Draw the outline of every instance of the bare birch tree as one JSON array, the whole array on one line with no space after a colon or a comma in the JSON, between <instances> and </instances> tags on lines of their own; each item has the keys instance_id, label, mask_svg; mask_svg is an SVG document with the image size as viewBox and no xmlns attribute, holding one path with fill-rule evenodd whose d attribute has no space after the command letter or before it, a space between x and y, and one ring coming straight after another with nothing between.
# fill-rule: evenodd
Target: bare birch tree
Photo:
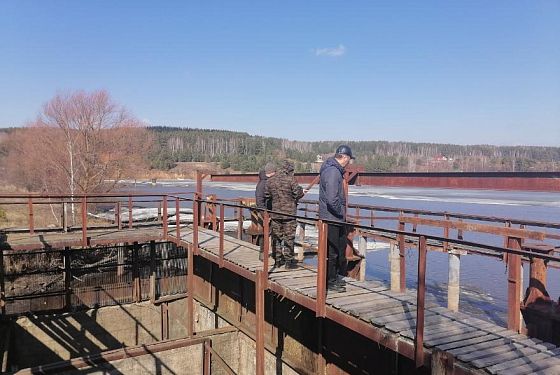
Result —
<instances>
[{"instance_id":1,"label":"bare birch tree","mask_svg":"<svg viewBox=\"0 0 560 375\"><path fill-rule=\"evenodd\" d=\"M76 195L111 191L121 179L134 176L141 169L147 165L145 155L152 146L152 137L145 127L121 106L115 103L106 91L85 92L79 91L69 94L58 95L44 105L42 112L34 122L13 134L8 153L10 173L14 179L31 190L38 190L47 194L69 194L72 198ZM72 203L72 215L76 214Z\"/></svg>"}]
</instances>

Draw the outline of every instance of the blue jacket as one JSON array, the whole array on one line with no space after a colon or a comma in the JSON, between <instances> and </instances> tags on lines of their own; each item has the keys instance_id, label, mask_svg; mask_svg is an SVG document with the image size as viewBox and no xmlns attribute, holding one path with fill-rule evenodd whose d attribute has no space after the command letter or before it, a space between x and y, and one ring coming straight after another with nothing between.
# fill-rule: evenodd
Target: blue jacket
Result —
<instances>
[{"instance_id":1,"label":"blue jacket","mask_svg":"<svg viewBox=\"0 0 560 375\"><path fill-rule=\"evenodd\" d=\"M319 198L319 218L328 220L339 221L346 221L346 199L343 186L343 178L344 170L342 166L336 161L334 157L331 157L322 164L320 171Z\"/></svg>"}]
</instances>

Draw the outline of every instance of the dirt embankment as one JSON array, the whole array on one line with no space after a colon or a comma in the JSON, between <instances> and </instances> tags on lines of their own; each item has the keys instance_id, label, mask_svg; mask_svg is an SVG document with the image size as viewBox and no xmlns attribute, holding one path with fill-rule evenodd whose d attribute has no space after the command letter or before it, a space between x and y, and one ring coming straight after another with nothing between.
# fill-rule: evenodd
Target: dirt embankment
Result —
<instances>
[{"instance_id":1,"label":"dirt embankment","mask_svg":"<svg viewBox=\"0 0 560 375\"><path fill-rule=\"evenodd\" d=\"M155 178L160 179L174 179L178 178L189 179L195 179L197 170L207 174L220 174L239 173L241 172L228 167L227 169L221 168L220 163L214 162L209 163L205 162L178 162L175 167L168 171L158 170L151 170L146 173L146 175L138 176L139 179L151 179Z\"/></svg>"}]
</instances>

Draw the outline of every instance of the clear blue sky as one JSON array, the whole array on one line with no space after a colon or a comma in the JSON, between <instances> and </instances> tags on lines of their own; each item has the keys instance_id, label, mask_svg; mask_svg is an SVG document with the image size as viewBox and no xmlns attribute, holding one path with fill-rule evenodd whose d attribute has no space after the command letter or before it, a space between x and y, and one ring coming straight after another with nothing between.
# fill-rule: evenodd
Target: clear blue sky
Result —
<instances>
[{"instance_id":1,"label":"clear blue sky","mask_svg":"<svg viewBox=\"0 0 560 375\"><path fill-rule=\"evenodd\" d=\"M60 91L104 89L141 119L153 125L182 126L238 130L256 134L304 140L392 140L511 145L523 144L560 146L560 1L363 1L196 1L188 2L152 1L5 1L0 2L0 126L20 126L37 115L43 104Z\"/></svg>"}]
</instances>

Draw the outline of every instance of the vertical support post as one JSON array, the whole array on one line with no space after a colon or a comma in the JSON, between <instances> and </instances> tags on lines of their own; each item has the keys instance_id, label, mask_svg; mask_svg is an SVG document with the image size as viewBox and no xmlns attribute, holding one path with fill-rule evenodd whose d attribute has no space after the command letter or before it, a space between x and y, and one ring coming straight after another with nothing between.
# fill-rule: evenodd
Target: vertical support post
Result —
<instances>
[{"instance_id":1,"label":"vertical support post","mask_svg":"<svg viewBox=\"0 0 560 375\"><path fill-rule=\"evenodd\" d=\"M121 211L121 203L119 200L116 205L116 219L118 230L122 230L122 226Z\"/></svg>"},{"instance_id":2,"label":"vertical support post","mask_svg":"<svg viewBox=\"0 0 560 375\"><path fill-rule=\"evenodd\" d=\"M426 268L426 259L427 255L426 240L425 236L420 236L419 241L419 246L418 250L419 255L418 264L417 311L415 343L415 362L417 368L423 366L424 360L424 348L423 344L424 328L425 304L425 294L426 288L425 284Z\"/></svg>"},{"instance_id":3,"label":"vertical support post","mask_svg":"<svg viewBox=\"0 0 560 375\"><path fill-rule=\"evenodd\" d=\"M34 234L34 218L33 205L33 201L32 197L29 197L28 200L28 214L29 230L29 234L32 235Z\"/></svg>"},{"instance_id":4,"label":"vertical support post","mask_svg":"<svg viewBox=\"0 0 560 375\"><path fill-rule=\"evenodd\" d=\"M225 211L223 203L221 203L220 206L220 211L219 216L220 214L219 231L219 267L222 268L224 264L224 221Z\"/></svg>"},{"instance_id":5,"label":"vertical support post","mask_svg":"<svg viewBox=\"0 0 560 375\"><path fill-rule=\"evenodd\" d=\"M202 346L203 354L203 375L210 375L211 371L211 351L210 349L211 345L211 341L209 340L205 342L204 342Z\"/></svg>"},{"instance_id":6,"label":"vertical support post","mask_svg":"<svg viewBox=\"0 0 560 375\"><path fill-rule=\"evenodd\" d=\"M200 170L197 170L196 173L196 193L201 197L203 192L202 183L203 177L204 177Z\"/></svg>"},{"instance_id":7,"label":"vertical support post","mask_svg":"<svg viewBox=\"0 0 560 375\"><path fill-rule=\"evenodd\" d=\"M4 260L4 256L3 251L4 251L0 246L0 306L2 315L6 315L5 298L5 277Z\"/></svg>"},{"instance_id":8,"label":"vertical support post","mask_svg":"<svg viewBox=\"0 0 560 375\"><path fill-rule=\"evenodd\" d=\"M161 304L161 340L165 340L169 339L169 319L168 308L168 304L169 303L165 302Z\"/></svg>"},{"instance_id":9,"label":"vertical support post","mask_svg":"<svg viewBox=\"0 0 560 375\"><path fill-rule=\"evenodd\" d=\"M317 325L318 332L317 333L317 351L318 355L317 362L317 374L322 375L326 375L327 368L326 361L323 353L324 343L323 345L324 335L324 318L318 318Z\"/></svg>"},{"instance_id":10,"label":"vertical support post","mask_svg":"<svg viewBox=\"0 0 560 375\"><path fill-rule=\"evenodd\" d=\"M305 250L304 247L305 239L306 223L302 222L298 222L299 232L299 240L300 246L296 254L296 259L301 262L304 258L304 254Z\"/></svg>"},{"instance_id":11,"label":"vertical support post","mask_svg":"<svg viewBox=\"0 0 560 375\"><path fill-rule=\"evenodd\" d=\"M67 208L67 203L64 201L62 204L62 221L61 219L62 224L62 228L64 233L65 233L68 231L68 227Z\"/></svg>"},{"instance_id":12,"label":"vertical support post","mask_svg":"<svg viewBox=\"0 0 560 375\"><path fill-rule=\"evenodd\" d=\"M256 312L256 375L264 375L264 314L264 292L265 294L263 272L257 269L255 280L255 288L256 296L255 294Z\"/></svg>"},{"instance_id":13,"label":"vertical support post","mask_svg":"<svg viewBox=\"0 0 560 375\"><path fill-rule=\"evenodd\" d=\"M243 202L239 201L238 213L237 217L238 221L237 236L238 239L242 239L243 229L243 208L241 207L242 203Z\"/></svg>"},{"instance_id":14,"label":"vertical support post","mask_svg":"<svg viewBox=\"0 0 560 375\"><path fill-rule=\"evenodd\" d=\"M160 202L158 202L157 220L157 222L161 222L162 218L161 219L162 213L162 203Z\"/></svg>"},{"instance_id":15,"label":"vertical support post","mask_svg":"<svg viewBox=\"0 0 560 375\"><path fill-rule=\"evenodd\" d=\"M164 194L163 199L163 235L164 239L167 239L168 231L168 196Z\"/></svg>"},{"instance_id":16,"label":"vertical support post","mask_svg":"<svg viewBox=\"0 0 560 375\"><path fill-rule=\"evenodd\" d=\"M141 296L139 270L139 243L135 241L133 244L133 298L135 302L141 302Z\"/></svg>"},{"instance_id":17,"label":"vertical support post","mask_svg":"<svg viewBox=\"0 0 560 375\"><path fill-rule=\"evenodd\" d=\"M400 254L399 247L396 243L392 242L390 245L389 255L390 271L390 285L391 291L397 292L401 291L400 265Z\"/></svg>"},{"instance_id":18,"label":"vertical support post","mask_svg":"<svg viewBox=\"0 0 560 375\"><path fill-rule=\"evenodd\" d=\"M454 250L449 250L448 253L448 309L455 312L459 311L460 289L460 258L461 254L460 251Z\"/></svg>"},{"instance_id":19,"label":"vertical support post","mask_svg":"<svg viewBox=\"0 0 560 375\"><path fill-rule=\"evenodd\" d=\"M198 255L198 240L200 220L200 207L199 203L200 195L197 193L194 194L193 207L193 231L192 240L193 252Z\"/></svg>"},{"instance_id":20,"label":"vertical support post","mask_svg":"<svg viewBox=\"0 0 560 375\"><path fill-rule=\"evenodd\" d=\"M175 207L176 221L176 238L179 240L181 238L180 219L180 198L178 197L176 197Z\"/></svg>"},{"instance_id":21,"label":"vertical support post","mask_svg":"<svg viewBox=\"0 0 560 375\"><path fill-rule=\"evenodd\" d=\"M133 222L132 203L132 197L130 194L128 197L128 209L129 213L128 228L131 229L133 228Z\"/></svg>"},{"instance_id":22,"label":"vertical support post","mask_svg":"<svg viewBox=\"0 0 560 375\"><path fill-rule=\"evenodd\" d=\"M327 243L328 225L321 220L318 223L319 228L318 249L317 278L316 312L316 317L325 317L325 313L327 273Z\"/></svg>"},{"instance_id":23,"label":"vertical support post","mask_svg":"<svg viewBox=\"0 0 560 375\"><path fill-rule=\"evenodd\" d=\"M68 312L71 308L71 296L72 292L71 287L71 282L72 278L71 271L71 266L70 247L65 247L63 251L63 260L64 272L63 277L64 281L65 299L65 308Z\"/></svg>"},{"instance_id":24,"label":"vertical support post","mask_svg":"<svg viewBox=\"0 0 560 375\"><path fill-rule=\"evenodd\" d=\"M405 293L406 289L406 260L405 256L406 254L405 243L405 239L404 234L398 234L399 252L399 264L400 286L400 291ZM399 231L404 232L405 230L405 223L401 220L399 222ZM403 213L401 210L400 215L401 218L403 217Z\"/></svg>"},{"instance_id":25,"label":"vertical support post","mask_svg":"<svg viewBox=\"0 0 560 375\"><path fill-rule=\"evenodd\" d=\"M449 238L449 218L450 220L449 214L446 213L444 216L445 222L444 232L444 236L445 238ZM446 240L443 244L443 252L448 251L449 244Z\"/></svg>"},{"instance_id":26,"label":"vertical support post","mask_svg":"<svg viewBox=\"0 0 560 375\"><path fill-rule=\"evenodd\" d=\"M150 241L150 299L152 303L155 303L156 298L157 300L156 289L156 248L155 241Z\"/></svg>"},{"instance_id":27,"label":"vertical support post","mask_svg":"<svg viewBox=\"0 0 560 375\"><path fill-rule=\"evenodd\" d=\"M270 219L268 211L264 211L262 217L263 215L263 269L265 280L268 280L269 270L269 264L270 242L269 232L270 233L269 227Z\"/></svg>"},{"instance_id":28,"label":"vertical support post","mask_svg":"<svg viewBox=\"0 0 560 375\"><path fill-rule=\"evenodd\" d=\"M192 337L194 334L194 303L193 299L194 289L194 258L193 245L187 247L187 305L187 323L186 321L187 335L188 337Z\"/></svg>"},{"instance_id":29,"label":"vertical support post","mask_svg":"<svg viewBox=\"0 0 560 375\"><path fill-rule=\"evenodd\" d=\"M88 243L87 238L87 200L86 196L83 196L81 201L82 225L82 245L83 247L87 247Z\"/></svg>"},{"instance_id":30,"label":"vertical support post","mask_svg":"<svg viewBox=\"0 0 560 375\"><path fill-rule=\"evenodd\" d=\"M362 258L360 262L360 270L358 278L361 282L365 280L366 272L366 268L367 246L367 239L366 235L362 234L359 235L358 252Z\"/></svg>"},{"instance_id":31,"label":"vertical support post","mask_svg":"<svg viewBox=\"0 0 560 375\"><path fill-rule=\"evenodd\" d=\"M520 297L521 289L521 285L520 281L521 277L521 255L509 253L508 258L508 329L519 332L521 328L520 309L521 301ZM521 249L521 238L508 237L508 248L515 249Z\"/></svg>"},{"instance_id":32,"label":"vertical support post","mask_svg":"<svg viewBox=\"0 0 560 375\"><path fill-rule=\"evenodd\" d=\"M125 253L125 247L121 245L117 249L117 276L120 277L124 275L124 271Z\"/></svg>"}]
</instances>

